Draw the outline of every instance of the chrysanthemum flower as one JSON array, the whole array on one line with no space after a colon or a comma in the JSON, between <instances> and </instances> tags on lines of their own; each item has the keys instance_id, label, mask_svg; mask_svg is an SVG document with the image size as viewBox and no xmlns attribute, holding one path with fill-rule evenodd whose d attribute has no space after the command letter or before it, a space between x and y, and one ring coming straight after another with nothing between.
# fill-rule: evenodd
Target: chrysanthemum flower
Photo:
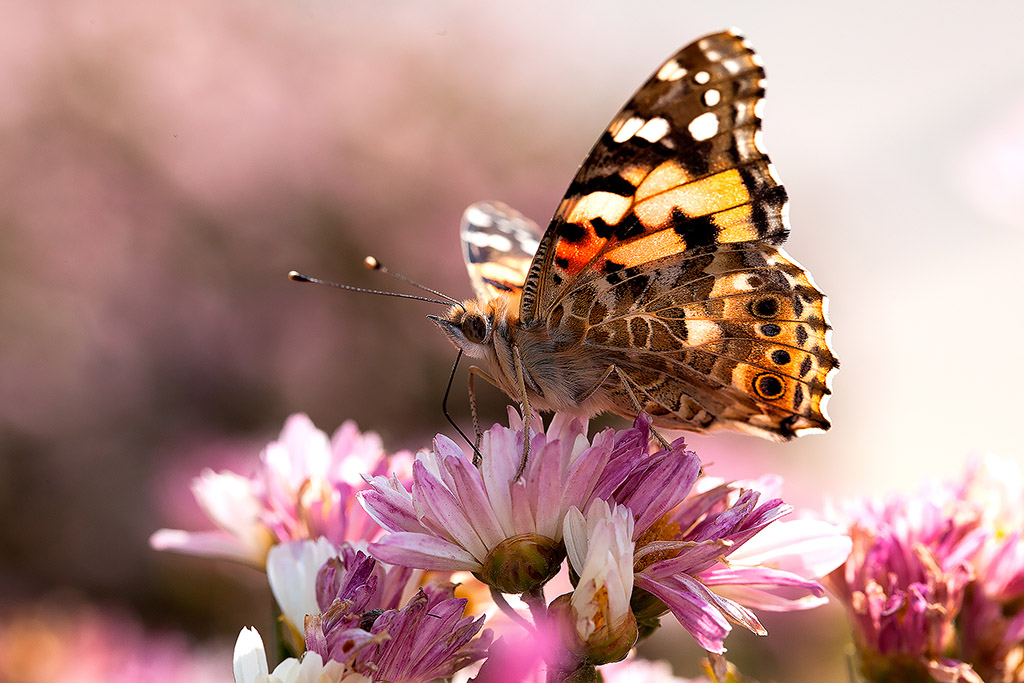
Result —
<instances>
[{"instance_id":1,"label":"chrysanthemum flower","mask_svg":"<svg viewBox=\"0 0 1024 683\"><path fill-rule=\"evenodd\" d=\"M845 510L855 549L845 567L829 576L830 587L840 596L850 614L862 673L870 682L894 675L907 677L926 674L940 681L1024 682L1024 545L1021 538L1024 515L1020 507L1024 489L1020 471L1009 463L991 458L971 463L966 478L953 485L931 485L914 496L894 496L884 502L863 501Z\"/></svg>"},{"instance_id":2,"label":"chrysanthemum flower","mask_svg":"<svg viewBox=\"0 0 1024 683\"><path fill-rule=\"evenodd\" d=\"M965 589L975 577L970 560L987 537L976 514L941 488L910 497L894 496L885 503L869 501L848 508L853 551L845 566L828 577L829 585L850 612L861 671L868 681L917 680L929 675L943 681L982 681L969 664L952 656L956 639L955 621L960 613Z\"/></svg>"},{"instance_id":3,"label":"chrysanthemum flower","mask_svg":"<svg viewBox=\"0 0 1024 683\"><path fill-rule=\"evenodd\" d=\"M219 531L197 532L163 529L154 534L150 541L153 548L235 560L259 567L264 566L268 549L276 543L323 537L336 545L346 542L370 541L382 532L356 503L355 492L365 487L360 474L378 475L398 471L400 476L408 474L409 453L390 457L383 451L379 438L373 433L361 434L353 422L346 422L330 439L304 415L298 413L287 420L278 440L267 445L260 455L258 471L251 477L225 472L204 471L193 483L192 490L199 504L219 527Z\"/></svg>"},{"instance_id":4,"label":"chrysanthemum flower","mask_svg":"<svg viewBox=\"0 0 1024 683\"><path fill-rule=\"evenodd\" d=\"M626 657L638 637L637 624L629 605L633 589L634 522L631 511L622 505L609 506L605 501L598 499L591 506L586 517L576 508L571 508L564 522L564 535L570 567L578 578L575 589L565 600L556 599L551 607L564 613L563 621L568 625L569 649L578 653L580 660L595 664L618 661Z\"/></svg>"},{"instance_id":5,"label":"chrysanthemum flower","mask_svg":"<svg viewBox=\"0 0 1024 683\"><path fill-rule=\"evenodd\" d=\"M370 680L394 683L419 683L449 676L468 665L485 657L491 640L491 632L487 629L478 637L484 618L462 617L467 600L454 598L454 585L427 584L401 609L372 608L376 585L372 574L374 560L360 553L349 559L351 566L341 571L334 581L324 581L336 585L338 595L324 613L308 618L306 624L306 651L317 653L326 660L342 661L348 670L363 674Z\"/></svg>"},{"instance_id":6,"label":"chrysanthemum flower","mask_svg":"<svg viewBox=\"0 0 1024 683\"><path fill-rule=\"evenodd\" d=\"M483 458L479 470L457 444L440 434L434 441L434 452L419 455L414 465L411 491L394 478L375 477L369 481L370 490L360 494L365 510L391 534L370 545L371 554L385 562L427 569L471 571L489 585L504 593L520 593L537 588L557 572L563 559L562 524L569 507L586 508L615 447L615 434L609 428L587 441L584 423L556 414L546 432L531 433L530 455L520 478L515 476L522 458L525 434L521 418L510 408L510 427L495 426L483 434L480 448ZM541 424L538 417L531 424Z\"/></svg>"},{"instance_id":7,"label":"chrysanthemum flower","mask_svg":"<svg viewBox=\"0 0 1024 683\"><path fill-rule=\"evenodd\" d=\"M976 583L967 593L958 627L964 657L973 664L986 681L1024 681L1024 536L1024 475L1014 463L993 457L972 460L963 483L954 490L954 495L974 505L982 520L982 525L989 533L973 559Z\"/></svg>"},{"instance_id":8,"label":"chrysanthemum flower","mask_svg":"<svg viewBox=\"0 0 1024 683\"><path fill-rule=\"evenodd\" d=\"M637 588L632 603L642 634L656 626L658 617L668 609L703 648L712 653L724 653L724 639L735 622L760 635L767 633L749 607L778 610L806 609L824 603L824 590L814 579L842 563L849 551L849 540L832 525L818 524L811 528L801 525L778 531L745 554L740 549L793 509L778 498L760 504L761 492L725 484L689 496L671 511L645 526L636 525L635 583ZM800 562L798 541L815 552L812 562Z\"/></svg>"}]
</instances>

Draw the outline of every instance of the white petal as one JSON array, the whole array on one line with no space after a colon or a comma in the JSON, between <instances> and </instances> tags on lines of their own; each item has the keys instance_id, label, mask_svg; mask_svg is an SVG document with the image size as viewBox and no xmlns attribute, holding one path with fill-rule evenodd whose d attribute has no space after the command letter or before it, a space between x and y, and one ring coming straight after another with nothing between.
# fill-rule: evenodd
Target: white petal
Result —
<instances>
[{"instance_id":1,"label":"white petal","mask_svg":"<svg viewBox=\"0 0 1024 683\"><path fill-rule=\"evenodd\" d=\"M283 614L298 632L302 633L306 615L320 613L316 599L315 582L318 571L327 560L337 555L337 550L328 540L321 537L315 541L307 540L290 542L274 546L269 552L267 558L267 573L270 586L275 599Z\"/></svg>"},{"instance_id":2,"label":"white petal","mask_svg":"<svg viewBox=\"0 0 1024 683\"><path fill-rule=\"evenodd\" d=\"M235 683L256 683L260 674L267 675L268 671L265 649L260 635L255 628L243 628L240 632L235 645L233 656L233 671Z\"/></svg>"},{"instance_id":3,"label":"white petal","mask_svg":"<svg viewBox=\"0 0 1024 683\"><path fill-rule=\"evenodd\" d=\"M563 538L570 564L578 574L583 568L587 552L588 545L586 520L581 511L574 506L568 510L563 523ZM604 501L596 501L602 503Z\"/></svg>"},{"instance_id":4,"label":"white petal","mask_svg":"<svg viewBox=\"0 0 1024 683\"><path fill-rule=\"evenodd\" d=\"M252 480L232 472L215 472L207 468L192 482L191 489L197 501L204 511L217 525L244 541L254 535L254 527L260 526L259 519L263 506L254 494Z\"/></svg>"},{"instance_id":5,"label":"white petal","mask_svg":"<svg viewBox=\"0 0 1024 683\"><path fill-rule=\"evenodd\" d=\"M267 551L273 540L268 531L264 536L263 542L255 542L250 545L245 545L237 538L221 531L189 532L171 529L161 529L150 536L150 546L156 550L176 552L200 556L227 559L258 567L263 567Z\"/></svg>"},{"instance_id":6,"label":"white petal","mask_svg":"<svg viewBox=\"0 0 1024 683\"><path fill-rule=\"evenodd\" d=\"M851 539L834 525L818 520L797 520L777 521L769 525L729 556L730 565L763 566L787 571L808 579L824 576L845 562L852 548Z\"/></svg>"}]
</instances>

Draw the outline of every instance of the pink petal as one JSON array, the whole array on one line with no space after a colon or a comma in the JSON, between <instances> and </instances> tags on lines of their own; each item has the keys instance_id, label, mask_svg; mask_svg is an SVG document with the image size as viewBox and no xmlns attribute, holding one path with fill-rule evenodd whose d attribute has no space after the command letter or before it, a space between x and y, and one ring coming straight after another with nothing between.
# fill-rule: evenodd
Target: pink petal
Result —
<instances>
[{"instance_id":1,"label":"pink petal","mask_svg":"<svg viewBox=\"0 0 1024 683\"><path fill-rule=\"evenodd\" d=\"M369 544L369 552L375 559L392 564L430 570L463 571L478 571L483 567L472 555L453 543L426 534L399 532L386 536L377 542Z\"/></svg>"},{"instance_id":2,"label":"pink petal","mask_svg":"<svg viewBox=\"0 0 1024 683\"><path fill-rule=\"evenodd\" d=\"M221 531L189 532L171 529L161 529L151 535L149 542L151 547L156 550L165 550L204 557L219 558L236 561L258 567L263 567L267 550L272 542L268 537L266 544L258 546L247 546L242 544L239 539Z\"/></svg>"}]
</instances>

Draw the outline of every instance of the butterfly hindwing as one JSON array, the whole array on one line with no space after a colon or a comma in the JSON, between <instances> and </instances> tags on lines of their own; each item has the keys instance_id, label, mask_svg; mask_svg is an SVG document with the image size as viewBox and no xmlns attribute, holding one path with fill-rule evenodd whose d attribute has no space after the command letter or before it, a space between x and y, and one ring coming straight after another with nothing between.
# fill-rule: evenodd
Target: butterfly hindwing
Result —
<instances>
[{"instance_id":1,"label":"butterfly hindwing","mask_svg":"<svg viewBox=\"0 0 1024 683\"><path fill-rule=\"evenodd\" d=\"M622 371L629 381L633 396L620 385L612 384L611 397L616 412L626 415L636 411L634 398L663 426L701 431L728 428L774 438L792 437L807 430L828 429L824 409L829 393L829 374L837 363L828 347L828 327L825 301L803 270L780 249L754 241L699 254L682 255L666 260L659 269L627 268L611 277L598 279L566 296L554 309L549 320L555 334L577 339Z\"/></svg>"}]
</instances>

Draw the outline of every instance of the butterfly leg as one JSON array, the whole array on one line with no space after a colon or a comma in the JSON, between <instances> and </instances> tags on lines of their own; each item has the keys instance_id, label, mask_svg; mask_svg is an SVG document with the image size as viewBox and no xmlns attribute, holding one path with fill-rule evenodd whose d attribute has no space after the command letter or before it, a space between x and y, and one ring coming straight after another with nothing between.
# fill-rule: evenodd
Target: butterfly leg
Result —
<instances>
[{"instance_id":1,"label":"butterfly leg","mask_svg":"<svg viewBox=\"0 0 1024 683\"><path fill-rule=\"evenodd\" d=\"M532 413L526 389L526 384L522 360L518 346L513 344L511 347L518 386L520 392L522 413L523 417L524 445L522 459L515 475L512 481L517 481L520 477L525 469L529 453L530 435L530 420Z\"/></svg>"},{"instance_id":2,"label":"butterfly leg","mask_svg":"<svg viewBox=\"0 0 1024 683\"><path fill-rule=\"evenodd\" d=\"M643 412L643 408L636 395L633 390L633 383L625 373L613 364L610 368L618 375L621 386L626 390L638 413ZM656 430L652 426L651 431L663 449L669 449L671 444Z\"/></svg>"},{"instance_id":3,"label":"butterfly leg","mask_svg":"<svg viewBox=\"0 0 1024 683\"><path fill-rule=\"evenodd\" d=\"M494 386L500 388L496 380L483 370L477 366L470 366L468 370L468 390L473 427L475 435L474 454L473 462L474 466L479 467L481 457L479 448L481 444L482 432L480 428L475 393L475 378L478 376Z\"/></svg>"},{"instance_id":4,"label":"butterfly leg","mask_svg":"<svg viewBox=\"0 0 1024 683\"><path fill-rule=\"evenodd\" d=\"M613 363L606 370L594 386L589 389L576 399L578 404L582 403L598 391L613 373L617 375L621 385L628 395L637 411L638 414L643 412L643 408L636 395L633 390L632 382L626 374ZM671 446L664 437L658 432L652 428L652 433L659 442L662 447L667 449Z\"/></svg>"}]
</instances>

